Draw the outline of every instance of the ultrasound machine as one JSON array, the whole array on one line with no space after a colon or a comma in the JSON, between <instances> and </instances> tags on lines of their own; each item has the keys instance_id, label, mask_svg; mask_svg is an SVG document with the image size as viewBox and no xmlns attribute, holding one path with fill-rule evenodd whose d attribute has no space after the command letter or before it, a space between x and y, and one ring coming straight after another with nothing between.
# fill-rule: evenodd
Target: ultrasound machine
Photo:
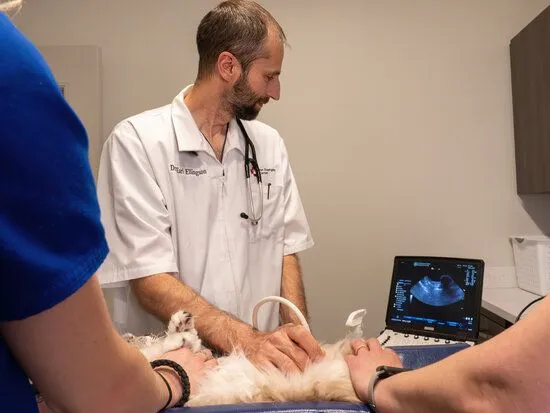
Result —
<instances>
[{"instance_id":1,"label":"ultrasound machine","mask_svg":"<svg viewBox=\"0 0 550 413\"><path fill-rule=\"evenodd\" d=\"M484 262L478 259L431 257L397 256L394 260L393 272L386 315L386 327L377 339L385 347L440 345L458 345L462 347L474 345L478 339L483 282Z\"/></svg>"}]
</instances>

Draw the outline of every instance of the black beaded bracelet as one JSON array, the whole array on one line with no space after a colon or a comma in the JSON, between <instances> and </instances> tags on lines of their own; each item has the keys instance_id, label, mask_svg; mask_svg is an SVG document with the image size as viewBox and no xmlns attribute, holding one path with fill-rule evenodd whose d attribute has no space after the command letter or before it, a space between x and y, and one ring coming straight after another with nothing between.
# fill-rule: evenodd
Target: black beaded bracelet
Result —
<instances>
[{"instance_id":1,"label":"black beaded bracelet","mask_svg":"<svg viewBox=\"0 0 550 413\"><path fill-rule=\"evenodd\" d=\"M181 399L173 407L181 407L189 400L190 392L190 385L189 378L187 374L183 368L177 363L171 360L165 359L158 359L160 360L155 360L150 363L153 369L157 367L163 366L168 367L174 370L179 376L182 387L182 394Z\"/></svg>"}]
</instances>

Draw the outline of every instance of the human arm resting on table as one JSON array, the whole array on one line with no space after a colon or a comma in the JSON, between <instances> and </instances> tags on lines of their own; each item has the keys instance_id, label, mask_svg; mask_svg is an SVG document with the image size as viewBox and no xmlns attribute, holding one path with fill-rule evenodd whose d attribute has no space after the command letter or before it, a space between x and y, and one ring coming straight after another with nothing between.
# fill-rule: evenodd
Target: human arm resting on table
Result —
<instances>
[{"instance_id":1,"label":"human arm resting on table","mask_svg":"<svg viewBox=\"0 0 550 413\"><path fill-rule=\"evenodd\" d=\"M6 322L0 325L0 331L10 348L38 389L50 408L63 412L157 412L168 399L168 392L160 377L154 373L146 359L136 350L127 345L112 326L97 279L93 277L75 293L51 309L22 320ZM175 394L181 396L181 386L170 375L166 375Z\"/></svg>"},{"instance_id":2,"label":"human arm resting on table","mask_svg":"<svg viewBox=\"0 0 550 413\"><path fill-rule=\"evenodd\" d=\"M375 387L374 394L378 413L420 412L424 413L437 412L462 413L541 412L547 411L550 404L550 395L547 390L550 386L550 360L547 356L547 344L550 340L550 299L547 298L523 320L487 342L462 351L439 362L418 370L398 374L382 381ZM378 357L377 352L368 352L363 350L356 356L349 357L348 361L355 388L362 400L366 401L366 389Z\"/></svg>"}]
</instances>

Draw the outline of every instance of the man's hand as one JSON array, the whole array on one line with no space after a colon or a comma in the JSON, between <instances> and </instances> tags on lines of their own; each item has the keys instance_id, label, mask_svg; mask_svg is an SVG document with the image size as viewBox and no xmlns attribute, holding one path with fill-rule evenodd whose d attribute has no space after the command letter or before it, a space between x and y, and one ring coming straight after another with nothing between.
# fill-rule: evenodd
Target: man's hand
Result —
<instances>
[{"instance_id":1,"label":"man's hand","mask_svg":"<svg viewBox=\"0 0 550 413\"><path fill-rule=\"evenodd\" d=\"M383 365L393 367L402 367L402 362L396 353L389 349L383 349L377 339L372 338L367 340L355 340L351 343L354 354L346 356L346 361L348 365L352 383L357 394L360 399L365 402L367 401L367 391L370 379L377 367Z\"/></svg>"},{"instance_id":2,"label":"man's hand","mask_svg":"<svg viewBox=\"0 0 550 413\"><path fill-rule=\"evenodd\" d=\"M275 331L270 333L254 332L252 337L243 345L243 349L248 358L255 364L262 367L274 367L284 372L298 372L303 371L308 363L318 361L325 355L319 344L311 334L302 325L286 324Z\"/></svg>"}]
</instances>

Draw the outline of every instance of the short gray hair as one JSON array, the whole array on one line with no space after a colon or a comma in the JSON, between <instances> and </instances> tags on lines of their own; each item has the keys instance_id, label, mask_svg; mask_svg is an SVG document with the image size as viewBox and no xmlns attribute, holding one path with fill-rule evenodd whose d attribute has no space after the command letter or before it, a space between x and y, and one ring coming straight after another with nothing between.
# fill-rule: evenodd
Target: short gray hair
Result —
<instances>
[{"instance_id":1,"label":"short gray hair","mask_svg":"<svg viewBox=\"0 0 550 413\"><path fill-rule=\"evenodd\" d=\"M264 8L253 0L228 0L221 3L204 16L198 27L196 40L199 57L199 64L197 80L203 79L211 74L221 53L225 51L233 54L239 61L245 72L253 61L261 56L268 33L268 29L272 28L278 31L282 42L286 44L286 37L282 28L273 16Z\"/></svg>"}]
</instances>

